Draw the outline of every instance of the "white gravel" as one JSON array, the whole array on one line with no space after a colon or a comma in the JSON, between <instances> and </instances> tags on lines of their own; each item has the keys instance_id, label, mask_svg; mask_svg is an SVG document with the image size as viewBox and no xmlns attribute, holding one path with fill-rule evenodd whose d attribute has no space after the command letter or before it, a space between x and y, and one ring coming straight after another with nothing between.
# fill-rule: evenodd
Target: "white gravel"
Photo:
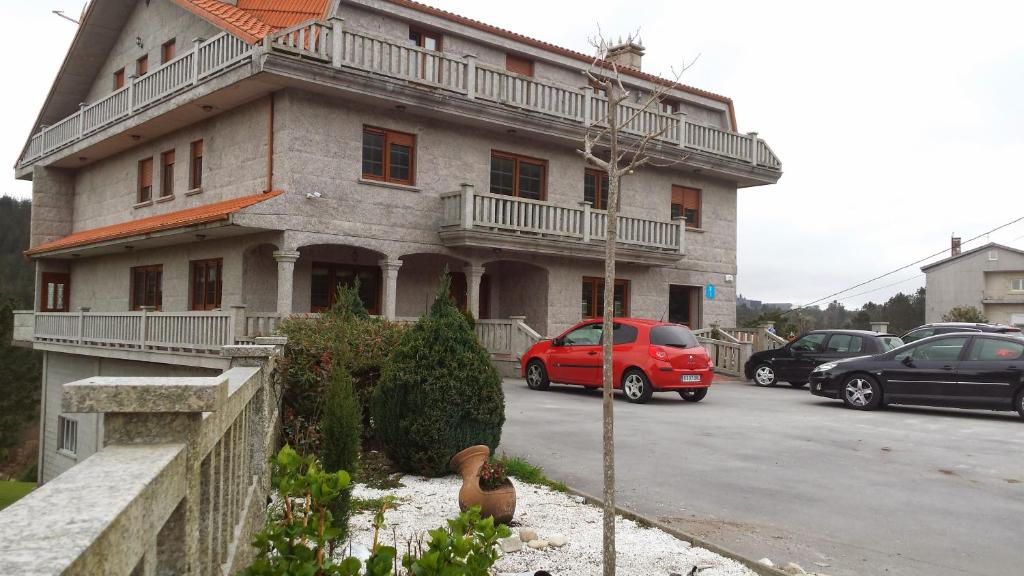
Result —
<instances>
[{"instance_id":1,"label":"white gravel","mask_svg":"<svg viewBox=\"0 0 1024 576\"><path fill-rule=\"evenodd\" d=\"M516 521L525 527L535 528L542 539L558 534L566 536L569 542L564 547L535 550L524 546L522 551L504 554L493 567L496 574L519 574L543 569L555 576L588 576L601 574L602 545L601 509L575 501L574 497L542 487L515 482L517 493ZM660 529L640 527L636 522L619 517L616 524L617 572L622 576L665 576L676 573L687 576L696 565L701 576L754 576L753 572L741 564L701 548L695 548ZM381 536L383 543L393 545L396 538L399 556L406 550L406 542L419 538L428 530L446 525L445 520L459 514L457 496L462 479L454 476L436 479L406 476L401 479L404 487L393 490L374 490L358 484L354 489L354 497L367 499L391 494L399 499L398 508L387 512L385 518L387 525ZM364 512L351 518L351 539L354 547L369 547L372 541L372 513Z\"/></svg>"}]
</instances>

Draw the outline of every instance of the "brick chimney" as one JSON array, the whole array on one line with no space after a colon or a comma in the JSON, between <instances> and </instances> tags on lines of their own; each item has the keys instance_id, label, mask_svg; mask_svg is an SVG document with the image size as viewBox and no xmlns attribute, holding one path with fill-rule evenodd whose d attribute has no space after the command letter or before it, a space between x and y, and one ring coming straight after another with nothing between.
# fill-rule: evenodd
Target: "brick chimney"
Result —
<instances>
[{"instance_id":1,"label":"brick chimney","mask_svg":"<svg viewBox=\"0 0 1024 576\"><path fill-rule=\"evenodd\" d=\"M951 257L957 256L961 254L961 237L951 237Z\"/></svg>"},{"instance_id":2,"label":"brick chimney","mask_svg":"<svg viewBox=\"0 0 1024 576\"><path fill-rule=\"evenodd\" d=\"M635 38L629 37L625 42L620 38L618 43L608 48L607 53L606 60L614 63L619 66L627 67L638 71L641 70L641 63L645 50L639 38Z\"/></svg>"}]
</instances>

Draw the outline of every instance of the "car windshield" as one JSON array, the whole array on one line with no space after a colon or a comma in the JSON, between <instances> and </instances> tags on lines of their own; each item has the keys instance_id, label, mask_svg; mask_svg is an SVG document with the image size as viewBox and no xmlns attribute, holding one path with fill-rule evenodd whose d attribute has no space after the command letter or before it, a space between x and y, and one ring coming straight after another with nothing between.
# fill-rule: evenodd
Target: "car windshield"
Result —
<instances>
[{"instance_id":1,"label":"car windshield","mask_svg":"<svg viewBox=\"0 0 1024 576\"><path fill-rule=\"evenodd\" d=\"M887 352L894 349L904 345L904 342L900 338L892 336L894 337L883 337L879 339L883 352Z\"/></svg>"},{"instance_id":2,"label":"car windshield","mask_svg":"<svg viewBox=\"0 0 1024 576\"><path fill-rule=\"evenodd\" d=\"M650 344L681 348L694 348L699 346L697 339L689 329L684 326L678 325L665 325L652 328L650 332Z\"/></svg>"}]
</instances>

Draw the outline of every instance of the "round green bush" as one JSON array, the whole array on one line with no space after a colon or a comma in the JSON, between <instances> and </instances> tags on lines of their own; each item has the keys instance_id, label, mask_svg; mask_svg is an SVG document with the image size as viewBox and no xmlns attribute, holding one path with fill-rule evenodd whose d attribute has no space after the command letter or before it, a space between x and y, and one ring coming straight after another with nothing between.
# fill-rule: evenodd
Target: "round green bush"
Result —
<instances>
[{"instance_id":1,"label":"round green bush","mask_svg":"<svg viewBox=\"0 0 1024 576\"><path fill-rule=\"evenodd\" d=\"M490 360L489 353L479 342L473 329L448 295L449 278L444 275L437 297L428 314L404 333L385 366L374 394L373 411L375 429L388 457L401 470L426 476L439 476L447 473L449 460L459 451L472 445L485 444L493 450L498 446L504 421L504 399L500 376Z\"/></svg>"}]
</instances>

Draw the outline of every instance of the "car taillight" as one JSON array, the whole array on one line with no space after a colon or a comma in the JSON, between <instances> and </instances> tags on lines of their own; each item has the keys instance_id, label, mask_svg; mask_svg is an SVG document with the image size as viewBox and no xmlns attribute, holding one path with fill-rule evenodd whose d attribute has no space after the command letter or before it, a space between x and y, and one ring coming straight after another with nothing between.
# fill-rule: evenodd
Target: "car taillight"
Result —
<instances>
[{"instance_id":1,"label":"car taillight","mask_svg":"<svg viewBox=\"0 0 1024 576\"><path fill-rule=\"evenodd\" d=\"M649 353L651 357L657 360L666 361L668 360L668 353L661 347L653 345L649 347Z\"/></svg>"}]
</instances>

